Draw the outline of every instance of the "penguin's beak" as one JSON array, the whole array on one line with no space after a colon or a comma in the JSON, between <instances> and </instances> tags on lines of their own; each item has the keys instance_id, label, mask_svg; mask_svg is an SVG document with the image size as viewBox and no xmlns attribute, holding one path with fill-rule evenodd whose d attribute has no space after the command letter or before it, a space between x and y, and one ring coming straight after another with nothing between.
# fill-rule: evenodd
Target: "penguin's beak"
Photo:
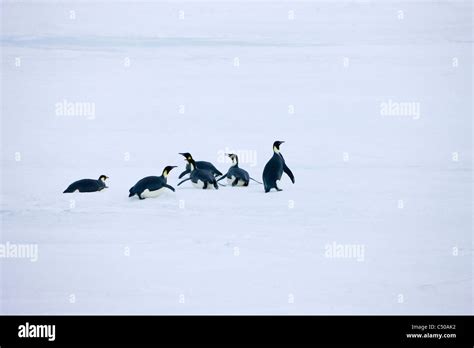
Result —
<instances>
[{"instance_id":1,"label":"penguin's beak","mask_svg":"<svg viewBox=\"0 0 474 348\"><path fill-rule=\"evenodd\" d=\"M189 161L190 158L191 157L187 156L187 154L183 153L178 153L181 155L185 158L185 161Z\"/></svg>"}]
</instances>

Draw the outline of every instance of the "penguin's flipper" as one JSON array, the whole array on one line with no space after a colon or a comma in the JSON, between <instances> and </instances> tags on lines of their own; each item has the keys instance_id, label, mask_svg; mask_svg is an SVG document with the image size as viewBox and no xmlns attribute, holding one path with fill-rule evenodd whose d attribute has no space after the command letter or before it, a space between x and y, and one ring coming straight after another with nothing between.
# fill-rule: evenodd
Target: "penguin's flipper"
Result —
<instances>
[{"instance_id":1,"label":"penguin's flipper","mask_svg":"<svg viewBox=\"0 0 474 348\"><path fill-rule=\"evenodd\" d=\"M223 174L218 180L217 178L217 182L221 181L222 180L227 177L227 172L224 176Z\"/></svg>"},{"instance_id":2,"label":"penguin's flipper","mask_svg":"<svg viewBox=\"0 0 474 348\"><path fill-rule=\"evenodd\" d=\"M256 180L251 177L248 178L259 184L263 184L263 183Z\"/></svg>"},{"instance_id":3,"label":"penguin's flipper","mask_svg":"<svg viewBox=\"0 0 474 348\"><path fill-rule=\"evenodd\" d=\"M295 179L293 174L286 164L284 164L284 171L290 178L293 184L295 183Z\"/></svg>"},{"instance_id":4,"label":"penguin's flipper","mask_svg":"<svg viewBox=\"0 0 474 348\"><path fill-rule=\"evenodd\" d=\"M222 176L223 175L220 171L215 168L214 169L214 176Z\"/></svg>"},{"instance_id":5,"label":"penguin's flipper","mask_svg":"<svg viewBox=\"0 0 474 348\"><path fill-rule=\"evenodd\" d=\"M164 184L163 186L169 189L174 192L175 192L175 189L171 186L167 184Z\"/></svg>"},{"instance_id":6,"label":"penguin's flipper","mask_svg":"<svg viewBox=\"0 0 474 348\"><path fill-rule=\"evenodd\" d=\"M185 179L178 183L177 186L179 186L186 181L191 180L191 178L186 178L188 179Z\"/></svg>"},{"instance_id":7,"label":"penguin's flipper","mask_svg":"<svg viewBox=\"0 0 474 348\"><path fill-rule=\"evenodd\" d=\"M232 181L232 186L236 186L238 184L239 180L237 177L236 179L234 179L233 183Z\"/></svg>"},{"instance_id":8,"label":"penguin's flipper","mask_svg":"<svg viewBox=\"0 0 474 348\"><path fill-rule=\"evenodd\" d=\"M181 173L178 178L180 179L185 175L191 172L189 171L191 170L187 169Z\"/></svg>"}]
</instances>

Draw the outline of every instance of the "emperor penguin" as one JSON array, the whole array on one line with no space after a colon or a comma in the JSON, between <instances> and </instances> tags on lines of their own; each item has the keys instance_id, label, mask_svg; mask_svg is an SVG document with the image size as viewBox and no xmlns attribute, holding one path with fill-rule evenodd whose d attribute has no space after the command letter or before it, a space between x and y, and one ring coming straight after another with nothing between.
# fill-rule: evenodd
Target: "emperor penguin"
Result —
<instances>
[{"instance_id":1,"label":"emperor penguin","mask_svg":"<svg viewBox=\"0 0 474 348\"><path fill-rule=\"evenodd\" d=\"M245 170L239 167L238 160L238 156L235 154L226 154L232 160L232 164L227 173L217 180L218 181L222 180L226 177L229 185L236 186L248 186L250 179L260 184L263 184L250 177L249 173Z\"/></svg>"},{"instance_id":2,"label":"emperor penguin","mask_svg":"<svg viewBox=\"0 0 474 348\"><path fill-rule=\"evenodd\" d=\"M178 186L186 181L191 180L194 187L205 189L212 188L219 189L218 184L216 179L212 172L208 170L197 168L195 162L192 157L186 157L185 155L185 159L188 163L190 167L190 177L181 181L176 185Z\"/></svg>"},{"instance_id":3,"label":"emperor penguin","mask_svg":"<svg viewBox=\"0 0 474 348\"><path fill-rule=\"evenodd\" d=\"M167 184L167 177L172 169L177 167L175 166L168 166L164 168L161 176L149 176L142 179L137 182L129 191L129 197L137 195L141 201L146 198L154 198L160 196L164 192L165 188L170 190L174 192L175 190L173 187Z\"/></svg>"},{"instance_id":4,"label":"emperor penguin","mask_svg":"<svg viewBox=\"0 0 474 348\"><path fill-rule=\"evenodd\" d=\"M284 171L290 178L293 184L295 183L295 179L293 174L286 164L284 159L280 151L280 145L285 141L275 141L273 145L273 154L272 158L268 161L264 168L262 177L265 191L267 194L273 187L278 191L282 191L277 185L277 180L278 182L281 178Z\"/></svg>"},{"instance_id":5,"label":"emperor penguin","mask_svg":"<svg viewBox=\"0 0 474 348\"><path fill-rule=\"evenodd\" d=\"M98 180L92 179L84 179L76 181L69 185L67 189L62 193L84 192L97 192L109 187L104 183L109 177L105 175L101 175Z\"/></svg>"},{"instance_id":6,"label":"emperor penguin","mask_svg":"<svg viewBox=\"0 0 474 348\"><path fill-rule=\"evenodd\" d=\"M214 176L219 176L223 175L212 163L204 161L195 161L195 164L198 169L202 169L210 171ZM185 157L188 162L186 166L186 170L181 173L178 178L180 179L187 174L191 172L191 168L189 163L189 159L193 159L190 153L180 153L181 155Z\"/></svg>"}]
</instances>

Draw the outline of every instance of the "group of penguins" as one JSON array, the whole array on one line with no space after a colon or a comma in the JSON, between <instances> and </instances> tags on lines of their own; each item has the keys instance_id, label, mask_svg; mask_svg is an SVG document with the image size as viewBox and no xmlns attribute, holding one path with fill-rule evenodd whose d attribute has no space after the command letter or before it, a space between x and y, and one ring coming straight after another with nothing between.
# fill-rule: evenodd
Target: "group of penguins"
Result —
<instances>
[{"instance_id":1,"label":"group of penguins","mask_svg":"<svg viewBox=\"0 0 474 348\"><path fill-rule=\"evenodd\" d=\"M218 182L226 178L228 179L228 184L234 186L248 186L250 179L262 185L262 183L250 177L249 173L245 170L239 167L238 160L238 156L234 154L227 154L233 162L227 173L223 175L212 163L204 161L195 161L190 153L180 153L185 159L186 163L186 170L179 175L179 180L189 173L189 177L178 183L178 186L187 181L190 180L195 187L202 189L212 188L216 189L220 188ZM281 179L283 172L289 176L293 184L296 182L293 174L286 164L284 159L280 151L280 145L285 141L275 141L273 144L273 156L267 163L264 168L262 176L265 192L267 193L273 188L279 191L283 191L277 186L277 182ZM137 195L139 199L151 198L159 196L166 189L176 191L173 187L167 184L167 178L170 172L175 166L168 166L164 168L161 176L148 176L138 181L129 191L129 198ZM105 175L101 175L98 180L90 179L85 179L79 180L71 184L63 193L84 192L97 192L107 188L105 181L109 178Z\"/></svg>"}]
</instances>

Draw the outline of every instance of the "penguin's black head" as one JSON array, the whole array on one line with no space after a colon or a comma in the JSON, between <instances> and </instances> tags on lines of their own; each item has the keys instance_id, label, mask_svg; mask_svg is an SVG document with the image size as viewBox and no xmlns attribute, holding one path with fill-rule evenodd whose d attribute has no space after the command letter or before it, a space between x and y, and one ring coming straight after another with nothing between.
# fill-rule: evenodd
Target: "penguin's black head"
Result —
<instances>
[{"instance_id":1,"label":"penguin's black head","mask_svg":"<svg viewBox=\"0 0 474 348\"><path fill-rule=\"evenodd\" d=\"M275 149L279 151L280 149L280 145L284 143L284 141L275 141L273 145L273 149L275 150Z\"/></svg>"},{"instance_id":2,"label":"penguin's black head","mask_svg":"<svg viewBox=\"0 0 474 348\"><path fill-rule=\"evenodd\" d=\"M105 175L101 175L99 178L99 181L105 182L105 180L109 178L109 177Z\"/></svg>"},{"instance_id":3,"label":"penguin's black head","mask_svg":"<svg viewBox=\"0 0 474 348\"><path fill-rule=\"evenodd\" d=\"M232 161L232 163L238 163L238 156L235 154L227 154L227 155Z\"/></svg>"},{"instance_id":4,"label":"penguin's black head","mask_svg":"<svg viewBox=\"0 0 474 348\"><path fill-rule=\"evenodd\" d=\"M190 153L178 153L181 155L185 157L186 161L190 162L192 159L193 161L193 159Z\"/></svg>"},{"instance_id":5,"label":"penguin's black head","mask_svg":"<svg viewBox=\"0 0 474 348\"><path fill-rule=\"evenodd\" d=\"M164 177L168 176L169 173L172 169L178 167L176 166L169 166L165 167L162 173L162 174Z\"/></svg>"}]
</instances>

